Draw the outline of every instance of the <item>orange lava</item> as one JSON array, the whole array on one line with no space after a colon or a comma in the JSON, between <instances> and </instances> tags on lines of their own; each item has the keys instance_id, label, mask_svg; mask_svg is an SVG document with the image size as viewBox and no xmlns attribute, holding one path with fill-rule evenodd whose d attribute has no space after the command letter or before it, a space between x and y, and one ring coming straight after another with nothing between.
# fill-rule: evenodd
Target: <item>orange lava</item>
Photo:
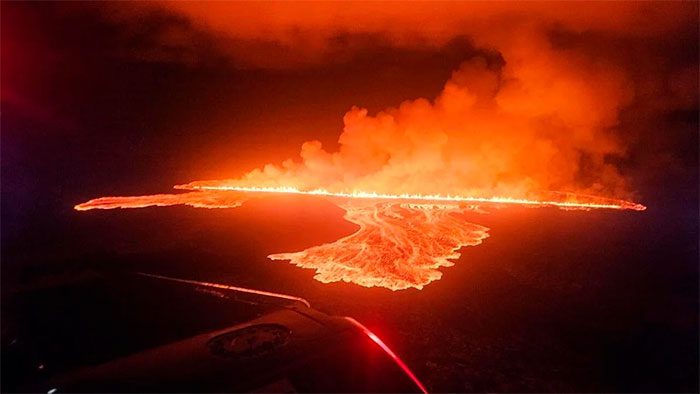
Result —
<instances>
[{"instance_id":1,"label":"orange lava","mask_svg":"<svg viewBox=\"0 0 700 394\"><path fill-rule=\"evenodd\" d=\"M189 193L117 197L104 197L93 199L75 206L76 210L127 208L140 208L154 206L186 205L201 208L230 208L239 206L246 200L245 195L263 193L309 195L378 201L394 201L430 203L461 203L481 205L487 204L504 205L502 204L541 207L550 206L566 209L606 209L643 211L647 209L645 205L623 200L559 192L543 193L544 198L532 199L494 196L490 197L479 197L431 194L386 194L362 191L344 192L333 192L323 189L305 190L289 187L245 187L194 182L189 184L175 186L176 189L195 190Z\"/></svg>"},{"instance_id":2,"label":"orange lava","mask_svg":"<svg viewBox=\"0 0 700 394\"><path fill-rule=\"evenodd\" d=\"M245 197L239 193L205 192L198 191L178 194L161 194L138 196L114 197L104 197L93 199L81 204L77 205L73 208L79 211L85 211L95 209L138 208L154 206L162 206L185 205L197 208L232 208L240 206L245 201Z\"/></svg>"},{"instance_id":3,"label":"orange lava","mask_svg":"<svg viewBox=\"0 0 700 394\"><path fill-rule=\"evenodd\" d=\"M159 206L186 205L199 208L232 208L240 206L249 198L257 194L296 194L325 196L346 211L345 219L359 226L357 231L334 242L312 247L296 252L271 254L270 260L288 260L299 267L316 270L315 280L325 283L344 281L367 287L382 287L394 290L413 288L419 289L431 282L441 278L440 268L452 266L452 260L460 258L460 247L479 245L488 235L488 228L465 221L464 213L471 211L479 211L482 206L508 204L535 207L553 206L563 209L586 209L645 210L646 206L626 201L559 193L549 194L550 199L532 200L498 197L477 197L430 195L396 195L362 192L330 192L322 189L307 191L291 188L243 187L187 184L176 188L194 190L177 194L162 194L139 196L97 198L75 206L80 211L95 209L136 208Z\"/></svg>"},{"instance_id":4,"label":"orange lava","mask_svg":"<svg viewBox=\"0 0 700 394\"><path fill-rule=\"evenodd\" d=\"M291 187L250 187L221 184L215 180L214 182L196 182L175 186L176 189L211 191L224 191L254 193L274 193L312 195L358 199L385 200L393 201L397 200L410 201L491 204L509 204L529 206L552 206L565 209L601 209L636 210L641 211L646 210L646 206L636 203L623 200L571 193L555 192L543 193L541 198L532 199L497 196L486 197L431 194L391 194L363 191L341 192L333 192L325 189L303 190Z\"/></svg>"},{"instance_id":5,"label":"orange lava","mask_svg":"<svg viewBox=\"0 0 700 394\"><path fill-rule=\"evenodd\" d=\"M356 232L334 242L312 247L299 252L273 254L267 257L273 260L288 260L297 266L316 270L315 280L325 283L344 281L367 287L379 286L394 290L413 288L421 289L425 285L442 277L439 267L448 267L454 264L450 260L461 257L457 251L463 246L479 245L487 236L488 228L465 221L461 214L470 208L461 208L457 205L443 206L407 204L346 201L337 205L346 210L345 219L360 226Z\"/></svg>"}]
</instances>

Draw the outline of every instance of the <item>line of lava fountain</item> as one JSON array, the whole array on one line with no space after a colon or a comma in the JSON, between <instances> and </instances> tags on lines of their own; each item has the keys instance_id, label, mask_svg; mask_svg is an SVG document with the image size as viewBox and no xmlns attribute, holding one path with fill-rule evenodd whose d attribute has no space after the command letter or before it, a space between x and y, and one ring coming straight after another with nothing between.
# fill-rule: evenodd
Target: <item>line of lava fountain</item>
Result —
<instances>
[{"instance_id":1,"label":"line of lava fountain","mask_svg":"<svg viewBox=\"0 0 700 394\"><path fill-rule=\"evenodd\" d=\"M363 191L343 192L332 192L324 189L304 190L292 187L255 187L233 186L203 186L186 184L175 186L176 189L212 191L226 191L250 193L269 193L294 194L363 199L388 200L409 200L443 202L501 204L507 204L533 206L550 206L567 209L603 209L634 210L641 211L646 210L646 206L637 203L621 200L596 197L588 197L598 202L539 200L495 196L491 197L477 197L431 194L387 194ZM576 198L580 198L581 196L572 195Z\"/></svg>"}]
</instances>

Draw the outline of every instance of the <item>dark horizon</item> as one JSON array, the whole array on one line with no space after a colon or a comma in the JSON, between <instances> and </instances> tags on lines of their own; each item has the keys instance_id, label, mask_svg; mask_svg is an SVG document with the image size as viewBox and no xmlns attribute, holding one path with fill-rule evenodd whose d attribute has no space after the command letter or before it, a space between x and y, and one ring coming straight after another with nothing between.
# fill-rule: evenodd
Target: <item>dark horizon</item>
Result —
<instances>
[{"instance_id":1,"label":"dark horizon","mask_svg":"<svg viewBox=\"0 0 700 394\"><path fill-rule=\"evenodd\" d=\"M50 324L60 326L55 340L69 342L89 331L51 311L100 309L88 296L96 279L136 271L261 288L301 296L328 314L352 316L381 332L434 392L698 392L698 222L699 212L698 3L590 3L579 13L560 3L507 4L455 3L433 8L426 3L405 3L402 10L373 3L314 3L314 18L296 4L27 2L1 2L1 220L3 357L13 339L30 342ZM73 206L99 196L130 196L172 192L172 186L199 180L238 179L254 169L295 159L289 180L329 173L325 152L351 151L336 175L339 179L380 157L384 168L411 168L388 183L418 187L435 178L435 184L465 186L434 175L464 147L470 158L487 158L488 132L474 132L481 149L469 150L468 134L435 104L449 81L475 92L474 124L484 128L500 104L508 103L512 118L541 128L550 145L522 143L527 154L496 146L517 169L499 169L499 161L479 163L499 177L493 185L518 184L525 169L534 171L533 184L570 186L624 196L647 206L646 212L568 211L515 207L484 214L468 213L469 222L488 227L490 236L480 246L464 247L454 266L439 268L442 277L419 290L393 291L342 282L319 283L313 271L266 259L269 254L296 251L334 241L356 231L357 226L343 219L343 210L319 197L274 196L254 199L237 209L154 208L79 212ZM376 116L393 107L402 127L419 118L405 101L427 98L449 141L439 155L425 155L427 165L417 165L413 152L438 140L431 138L381 151L390 142L364 142ZM356 106L368 110L357 140L339 138ZM503 128L492 134L510 142L533 131ZM319 140L325 151L299 159L304 142ZM551 85L553 94L538 101L523 94ZM60 370L62 354L58 346L47 354ZM372 146L376 155L355 155L356 146ZM519 61L550 65L553 71L524 67ZM145 323L158 317L138 309ZM3 362L3 380L15 372Z\"/></svg>"}]
</instances>

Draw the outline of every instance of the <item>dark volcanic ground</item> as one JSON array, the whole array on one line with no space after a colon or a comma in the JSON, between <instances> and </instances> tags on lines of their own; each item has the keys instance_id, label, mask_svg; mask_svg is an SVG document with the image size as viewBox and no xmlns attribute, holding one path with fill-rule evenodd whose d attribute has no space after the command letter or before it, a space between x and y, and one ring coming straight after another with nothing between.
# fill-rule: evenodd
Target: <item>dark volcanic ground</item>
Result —
<instances>
[{"instance_id":1,"label":"dark volcanic ground","mask_svg":"<svg viewBox=\"0 0 700 394\"><path fill-rule=\"evenodd\" d=\"M473 222L490 227L490 237L481 246L464 248L455 266L443 269L444 277L421 290L391 291L381 288L365 288L345 283L323 284L312 279L314 272L264 258L271 253L297 250L333 240L353 231L354 225L343 220L342 211L322 198L272 197L253 200L238 209L211 210L182 207L76 212L68 206L35 225L33 236L14 239L3 245L2 289L3 353L11 339L32 340L26 325L54 318L70 329L70 321L55 310L89 307L98 300L55 296L66 294L104 272L139 271L246 286L298 295L307 298L315 308L331 314L352 316L367 324L396 349L432 391L512 392L539 391L609 392L614 391L698 391L698 321L697 208L691 204L657 205L652 201L647 212L581 211L511 208L473 216ZM147 324L164 324L152 303L134 302L134 312ZM211 313L198 316L204 329L221 323L221 308L212 306ZM29 296L33 301L31 310L12 307ZM75 326L75 340L80 342L81 331L93 328ZM3 362L3 380L10 371ZM155 295L141 294L146 301Z\"/></svg>"},{"instance_id":2,"label":"dark volcanic ground","mask_svg":"<svg viewBox=\"0 0 700 394\"><path fill-rule=\"evenodd\" d=\"M233 284L300 295L326 313L354 316L375 330L400 353L432 391L698 392L698 108L675 107L667 90L653 84L655 74L698 69L697 22L676 37L645 37L649 52L637 41L612 41L606 36L582 34L580 45L612 44L601 53L629 54L640 101L622 110L615 135L625 142L625 158L609 157L649 208L646 212L583 212L548 209L509 209L473 217L474 222L491 228L490 237L481 246L465 248L454 267L443 269L444 277L421 290L392 291L343 283L323 284L313 280L313 272L264 257L271 253L294 251L337 239L355 230L337 207L320 198L273 198L251 201L239 209L209 210L180 207L80 213L72 206L98 196L161 193L190 180L232 178L268 163L297 156L302 142L318 138L329 151L336 150L344 112L358 104L372 114L410 98L435 97L460 63L481 52L468 37L458 38L440 48L396 49L381 42L354 57L328 65L285 70L237 68L215 56L193 65L135 59L123 54L142 49L145 37L126 35L119 27L101 20L92 12L66 13L63 5L46 2L2 2L2 15L1 218L2 391L9 391L16 372L7 361L14 343L35 343L41 332L63 331L65 339L85 348L92 329L69 318L75 310L100 311L102 298L88 296L92 281L104 273L140 271ZM160 327L169 321L154 290L133 295L133 309L127 312L144 327ZM225 323L226 307L211 302L191 319L206 329ZM168 33L168 20L145 25L145 32ZM577 42L574 35L556 33L558 45ZM115 332L115 341L127 350L130 339ZM56 358L43 373L62 368Z\"/></svg>"}]
</instances>

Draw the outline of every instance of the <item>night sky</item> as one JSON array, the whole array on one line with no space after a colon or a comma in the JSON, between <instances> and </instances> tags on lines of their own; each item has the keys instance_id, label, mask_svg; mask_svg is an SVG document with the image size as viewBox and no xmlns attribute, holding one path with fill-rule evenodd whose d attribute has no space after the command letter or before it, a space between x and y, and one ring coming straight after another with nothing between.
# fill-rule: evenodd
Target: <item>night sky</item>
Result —
<instances>
[{"instance_id":1,"label":"night sky","mask_svg":"<svg viewBox=\"0 0 700 394\"><path fill-rule=\"evenodd\" d=\"M14 335L28 311L8 307L16 299L42 289L60 288L115 264L216 281L236 280L305 296L329 313L358 316L375 323L383 316L400 331L392 341L410 355L407 359L435 391L698 391L698 2L652 2L487 4L311 3L306 4L3 2L1 34L1 217L3 322L3 335ZM608 94L577 102L553 85L560 96L542 97L562 107L562 130L579 126L579 111L596 120L576 145L583 152L575 164L577 180L600 176L600 166L611 166L626 184L624 196L649 206L647 212L621 215L573 213L572 223L562 214L528 213L485 219L494 242L463 251L463 259L430 289L405 295L347 284L324 285L312 280L312 273L263 258L269 253L331 241L352 230L339 210L322 202L293 200L281 215L271 202L259 201L240 213L196 211L186 208L79 214L72 207L94 197L168 192L175 185L197 180L238 178L255 168L297 157L304 141L319 140L329 153L338 150L345 114L357 105L372 115L416 98L436 99L459 66L478 57L506 84L510 67L540 83L549 70L526 67L550 56L563 64L555 76L581 82L581 98L600 91ZM538 85L532 84L520 107L550 117L536 100ZM431 316L450 339L427 333L422 316ZM460 348L470 361L440 358L442 348ZM225 268L227 258L255 260L256 268ZM611 135L619 144L612 152L601 149L600 135ZM503 301L511 291L522 291L530 301ZM392 316L391 307L409 310L415 303L415 310ZM449 303L464 305L457 312L444 310ZM536 333L541 324L547 326L547 340ZM532 48L543 43L547 49L540 57ZM188 265L207 258L211 264ZM232 244L243 252L224 251ZM510 333L508 319L518 319Z\"/></svg>"}]
</instances>

